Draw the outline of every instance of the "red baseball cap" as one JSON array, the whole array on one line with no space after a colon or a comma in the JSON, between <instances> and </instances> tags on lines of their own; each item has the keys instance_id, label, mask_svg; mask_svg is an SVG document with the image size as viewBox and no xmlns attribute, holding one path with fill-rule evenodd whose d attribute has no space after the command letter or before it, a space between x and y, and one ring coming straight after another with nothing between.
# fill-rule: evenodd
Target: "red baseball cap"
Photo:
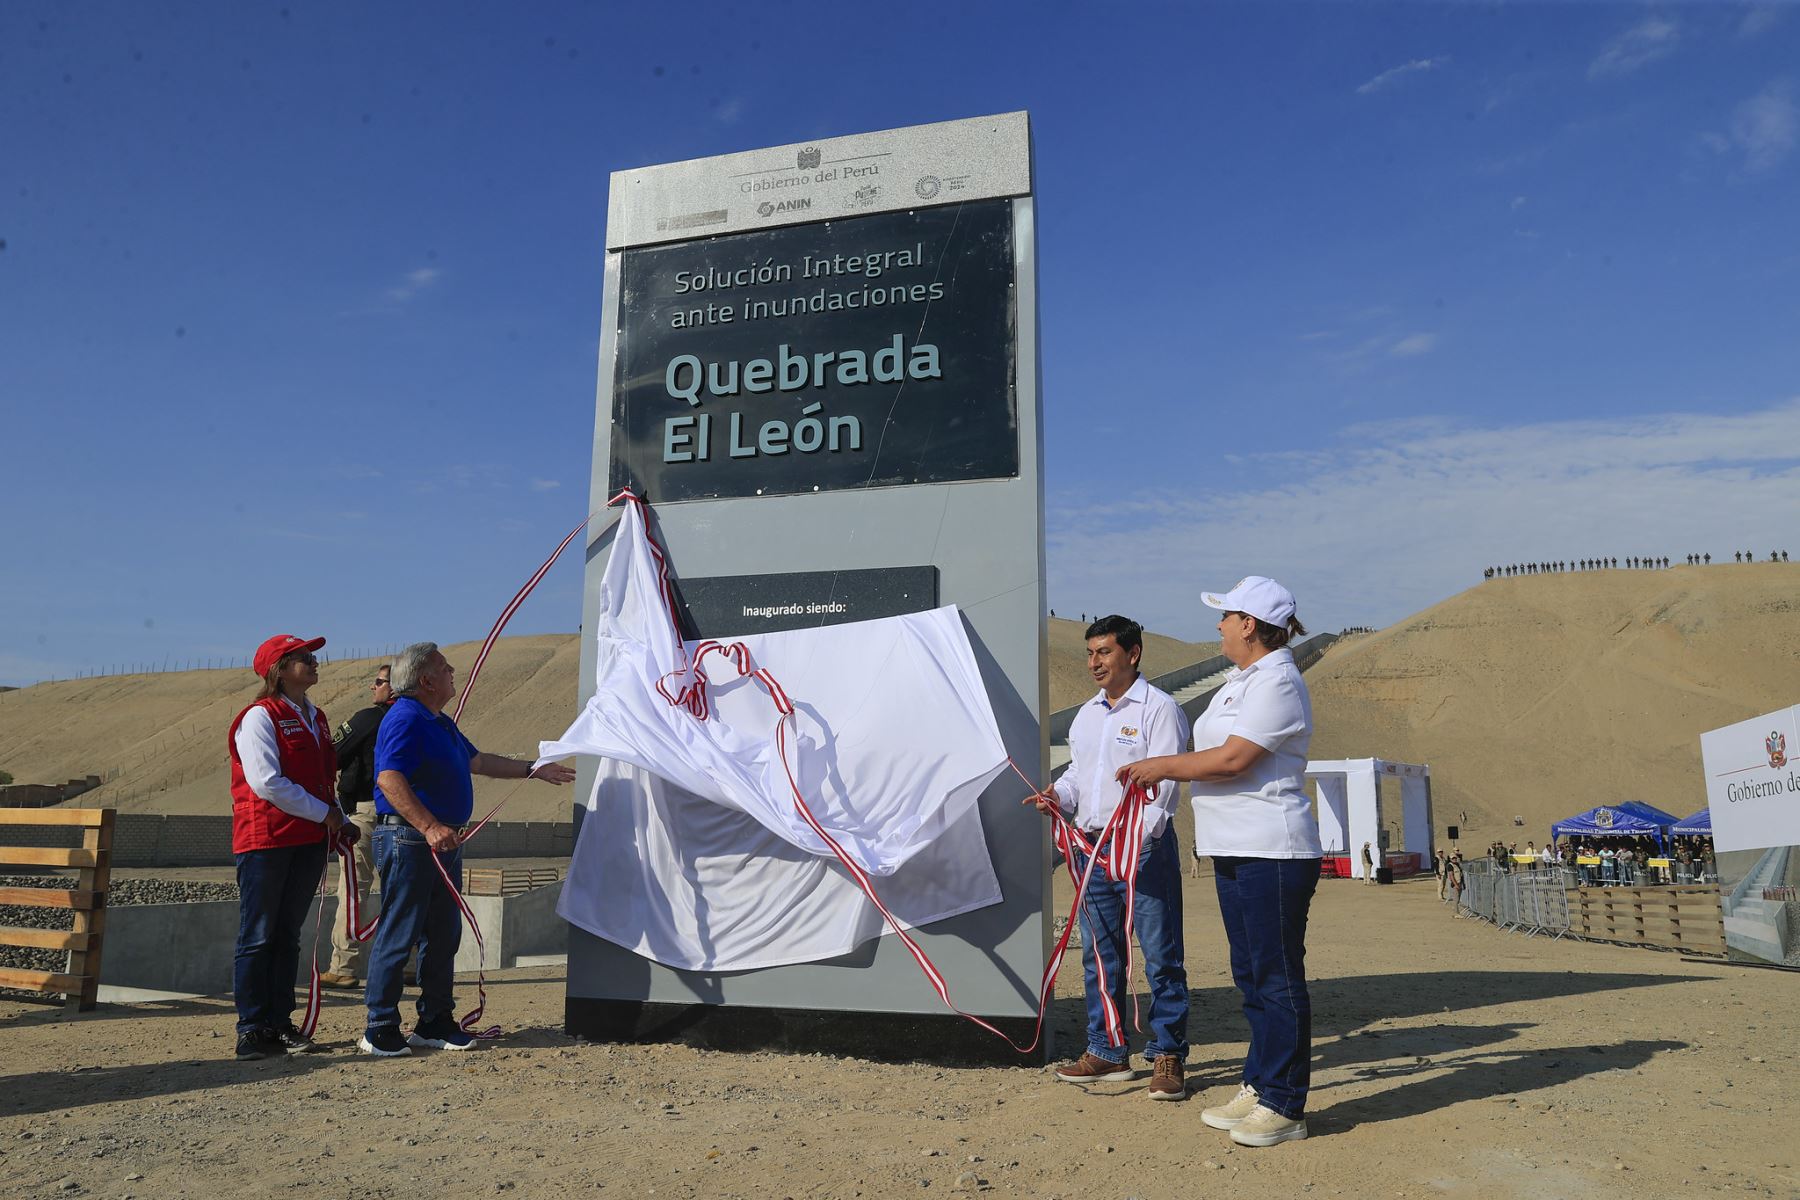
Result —
<instances>
[{"instance_id":1,"label":"red baseball cap","mask_svg":"<svg viewBox=\"0 0 1800 1200\"><path fill-rule=\"evenodd\" d=\"M326 644L326 639L322 637L303 639L291 634L281 634L270 638L260 645L253 658L253 669L259 677L264 676L285 656L296 653L315 651Z\"/></svg>"}]
</instances>

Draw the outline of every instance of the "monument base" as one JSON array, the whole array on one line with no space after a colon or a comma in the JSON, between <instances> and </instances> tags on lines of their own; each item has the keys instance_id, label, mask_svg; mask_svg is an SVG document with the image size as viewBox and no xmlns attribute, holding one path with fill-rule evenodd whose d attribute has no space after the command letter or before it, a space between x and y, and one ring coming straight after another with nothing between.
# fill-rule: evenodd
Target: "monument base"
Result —
<instances>
[{"instance_id":1,"label":"monument base","mask_svg":"<svg viewBox=\"0 0 1800 1200\"><path fill-rule=\"evenodd\" d=\"M1030 1055L1021 1055L991 1033L958 1016L804 1010L617 1000L568 996L565 1000L565 1033L602 1042L676 1042L705 1049L742 1052L773 1050L795 1053L819 1053L887 1062L922 1062L959 1066L1014 1066L1035 1071L1050 1059L1050 1033ZM1035 1026L1034 1018L983 1018L1021 1045L1030 1042Z\"/></svg>"}]
</instances>

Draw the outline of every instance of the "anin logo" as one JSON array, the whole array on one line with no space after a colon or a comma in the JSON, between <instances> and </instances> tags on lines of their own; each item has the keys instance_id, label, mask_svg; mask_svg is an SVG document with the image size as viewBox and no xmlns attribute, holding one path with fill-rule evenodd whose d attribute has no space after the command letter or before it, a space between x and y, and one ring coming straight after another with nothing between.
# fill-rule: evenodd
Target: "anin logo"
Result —
<instances>
[{"instance_id":1,"label":"anin logo","mask_svg":"<svg viewBox=\"0 0 1800 1200\"><path fill-rule=\"evenodd\" d=\"M820 151L815 147L807 147L798 151L796 158L798 168L803 170L814 169L820 166L821 158Z\"/></svg>"},{"instance_id":2,"label":"anin logo","mask_svg":"<svg viewBox=\"0 0 1800 1200\"><path fill-rule=\"evenodd\" d=\"M760 215L766 217L776 214L807 210L813 206L810 198L798 198L777 202L763 201L758 206L757 210Z\"/></svg>"},{"instance_id":3,"label":"anin logo","mask_svg":"<svg viewBox=\"0 0 1800 1200\"><path fill-rule=\"evenodd\" d=\"M1785 735L1777 731L1771 733L1765 742L1765 748L1768 754L1769 765L1773 769L1779 769L1785 766L1787 762L1785 751L1786 747Z\"/></svg>"}]
</instances>

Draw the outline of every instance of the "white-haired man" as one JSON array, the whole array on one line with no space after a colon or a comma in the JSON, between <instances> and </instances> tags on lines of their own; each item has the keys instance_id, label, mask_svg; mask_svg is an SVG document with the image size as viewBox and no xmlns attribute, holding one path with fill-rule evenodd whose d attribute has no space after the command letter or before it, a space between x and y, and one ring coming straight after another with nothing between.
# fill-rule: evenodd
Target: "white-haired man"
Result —
<instances>
[{"instance_id":1,"label":"white-haired man","mask_svg":"<svg viewBox=\"0 0 1800 1200\"><path fill-rule=\"evenodd\" d=\"M461 884L461 831L473 815L473 773L503 779L535 778L558 785L574 779L573 769L555 762L534 770L531 763L478 751L443 710L456 693L455 671L434 643L424 642L405 647L392 666L390 684L397 698L380 724L375 753L376 772L374 858L382 880L383 910L370 953L366 994L368 1018L360 1049L375 1056L406 1056L414 1046L466 1050L475 1040L454 1019L453 964L461 936L460 910L450 889ZM403 986L402 967L416 945L418 952L418 1020L409 1037L401 1034L398 1006Z\"/></svg>"}]
</instances>

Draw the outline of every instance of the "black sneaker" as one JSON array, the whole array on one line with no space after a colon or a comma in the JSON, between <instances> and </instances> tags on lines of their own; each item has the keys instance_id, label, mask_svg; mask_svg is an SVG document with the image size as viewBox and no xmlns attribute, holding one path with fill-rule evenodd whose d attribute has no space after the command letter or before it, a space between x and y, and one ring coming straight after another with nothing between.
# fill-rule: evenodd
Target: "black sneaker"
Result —
<instances>
[{"instance_id":1,"label":"black sneaker","mask_svg":"<svg viewBox=\"0 0 1800 1200\"><path fill-rule=\"evenodd\" d=\"M412 1046L461 1051L471 1049L476 1041L474 1037L461 1029L452 1018L445 1017L419 1024L413 1031L408 1040Z\"/></svg>"},{"instance_id":2,"label":"black sneaker","mask_svg":"<svg viewBox=\"0 0 1800 1200\"><path fill-rule=\"evenodd\" d=\"M268 1031L270 1037L283 1051L302 1052L312 1051L317 1048L313 1040L300 1032L297 1028L290 1024L286 1027Z\"/></svg>"},{"instance_id":3,"label":"black sneaker","mask_svg":"<svg viewBox=\"0 0 1800 1200\"><path fill-rule=\"evenodd\" d=\"M238 1061L251 1061L260 1060L272 1053L283 1053L279 1046L272 1048L266 1043L263 1030L250 1030L239 1034L236 1043L235 1056Z\"/></svg>"},{"instance_id":4,"label":"black sneaker","mask_svg":"<svg viewBox=\"0 0 1800 1200\"><path fill-rule=\"evenodd\" d=\"M413 1052L397 1026L384 1026L366 1030L359 1042L359 1048L366 1054L383 1057L408 1056Z\"/></svg>"}]
</instances>

